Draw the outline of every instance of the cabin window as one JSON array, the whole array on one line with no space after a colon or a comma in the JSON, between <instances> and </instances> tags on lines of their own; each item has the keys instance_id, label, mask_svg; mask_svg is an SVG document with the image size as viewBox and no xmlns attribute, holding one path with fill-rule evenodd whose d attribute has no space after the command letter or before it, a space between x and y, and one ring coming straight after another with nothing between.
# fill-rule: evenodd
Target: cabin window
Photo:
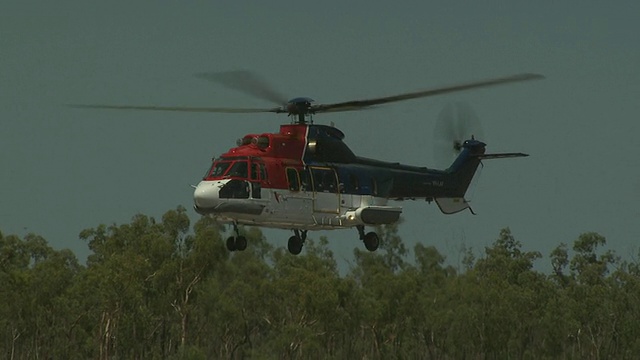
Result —
<instances>
[{"instance_id":1,"label":"cabin window","mask_svg":"<svg viewBox=\"0 0 640 360\"><path fill-rule=\"evenodd\" d=\"M300 177L301 191L311 191L311 184L310 175L308 170L302 170L300 173Z\"/></svg>"},{"instance_id":2,"label":"cabin window","mask_svg":"<svg viewBox=\"0 0 640 360\"><path fill-rule=\"evenodd\" d=\"M338 188L337 185L337 181L334 170L332 169L312 168L313 185L316 192L329 192L336 193Z\"/></svg>"},{"instance_id":3,"label":"cabin window","mask_svg":"<svg viewBox=\"0 0 640 360\"><path fill-rule=\"evenodd\" d=\"M357 192L360 190L359 183L357 176L353 174L350 174L349 177L349 189L352 191Z\"/></svg>"},{"instance_id":4,"label":"cabin window","mask_svg":"<svg viewBox=\"0 0 640 360\"><path fill-rule=\"evenodd\" d=\"M372 195L377 195L378 193L378 186L377 182L375 178L373 178L371 179L372 185Z\"/></svg>"},{"instance_id":5,"label":"cabin window","mask_svg":"<svg viewBox=\"0 0 640 360\"><path fill-rule=\"evenodd\" d=\"M300 189L300 181L298 171L294 168L287 168L286 171L287 179L290 192L291 191L299 191Z\"/></svg>"}]
</instances>

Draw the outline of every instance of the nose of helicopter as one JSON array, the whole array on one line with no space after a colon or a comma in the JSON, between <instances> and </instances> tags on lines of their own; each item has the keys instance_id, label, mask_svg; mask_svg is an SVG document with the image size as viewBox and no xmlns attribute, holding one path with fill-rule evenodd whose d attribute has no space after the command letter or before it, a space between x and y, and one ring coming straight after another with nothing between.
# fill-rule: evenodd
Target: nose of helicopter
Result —
<instances>
[{"instance_id":1,"label":"nose of helicopter","mask_svg":"<svg viewBox=\"0 0 640 360\"><path fill-rule=\"evenodd\" d=\"M215 182L211 181L201 181L196 187L194 193L194 202L196 207L201 209L212 208L218 204L219 196L219 188Z\"/></svg>"}]
</instances>

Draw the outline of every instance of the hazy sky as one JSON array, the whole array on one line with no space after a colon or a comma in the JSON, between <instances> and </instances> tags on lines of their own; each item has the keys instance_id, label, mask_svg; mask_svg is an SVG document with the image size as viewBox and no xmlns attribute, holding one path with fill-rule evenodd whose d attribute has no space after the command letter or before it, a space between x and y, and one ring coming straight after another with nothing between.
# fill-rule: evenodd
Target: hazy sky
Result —
<instances>
[{"instance_id":1,"label":"hazy sky","mask_svg":"<svg viewBox=\"0 0 640 360\"><path fill-rule=\"evenodd\" d=\"M458 248L464 243L479 252L495 240L501 228L508 226L526 250L539 250L546 256L559 242L572 243L581 232L596 231L607 237L608 247L623 255L637 254L640 235L640 162L638 158L640 126L640 5L637 1L599 2L530 2L518 5L512 2L342 1L223 1L3 1L0 10L0 229L6 235L34 232L45 237L55 248L71 247L83 259L89 251L77 235L82 230L103 223L127 223L136 212L158 217L180 204L191 210L192 189L209 165L211 157L226 151L245 133L276 132L287 117L275 115L186 114L71 109L65 103L96 103L213 106L268 106L272 105L193 77L193 73L248 69L262 74L284 95L313 97L319 104L386 95L522 72L542 73L546 80L404 102L367 111L317 115L316 123L334 124L346 133L346 142L358 155L425 166L433 164L432 133L439 110L448 102L461 100L472 104L482 121L489 151L521 151L531 153L530 158L487 161L470 196L476 214L442 215L434 204L406 201L401 235L410 248L417 242L438 247L456 265ZM351 259L353 247L363 248L354 229L313 234L329 235L338 258ZM277 246L286 246L288 231L270 230L265 234Z\"/></svg>"}]
</instances>

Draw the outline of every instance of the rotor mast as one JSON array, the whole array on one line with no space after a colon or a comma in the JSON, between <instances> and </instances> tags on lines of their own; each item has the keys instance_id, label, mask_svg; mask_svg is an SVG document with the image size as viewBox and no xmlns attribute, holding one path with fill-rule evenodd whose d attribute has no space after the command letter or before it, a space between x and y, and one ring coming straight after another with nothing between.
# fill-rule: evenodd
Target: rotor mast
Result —
<instances>
[{"instance_id":1,"label":"rotor mast","mask_svg":"<svg viewBox=\"0 0 640 360\"><path fill-rule=\"evenodd\" d=\"M292 99L288 101L286 106L289 116L297 116L297 121L293 121L298 124L307 124L307 117L309 118L308 122L312 124L313 123L312 116L314 112L311 104L314 100L310 98L306 97L298 97Z\"/></svg>"}]
</instances>

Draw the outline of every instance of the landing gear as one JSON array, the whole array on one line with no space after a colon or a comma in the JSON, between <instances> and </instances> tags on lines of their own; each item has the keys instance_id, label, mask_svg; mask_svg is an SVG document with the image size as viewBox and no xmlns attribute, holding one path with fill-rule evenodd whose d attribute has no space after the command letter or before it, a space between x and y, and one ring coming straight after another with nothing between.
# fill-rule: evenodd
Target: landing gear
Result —
<instances>
[{"instance_id":1,"label":"landing gear","mask_svg":"<svg viewBox=\"0 0 640 360\"><path fill-rule=\"evenodd\" d=\"M226 241L226 245L228 250L232 252L237 250L238 251L243 251L246 249L247 245L247 240L244 236L240 236L239 233L238 227L236 223L233 223L234 231L236 235L237 236L230 236Z\"/></svg>"},{"instance_id":2,"label":"landing gear","mask_svg":"<svg viewBox=\"0 0 640 360\"><path fill-rule=\"evenodd\" d=\"M247 241L245 237L243 236L238 236L237 238L236 236L235 242L236 250L240 251L244 251L246 249L247 245Z\"/></svg>"},{"instance_id":3,"label":"landing gear","mask_svg":"<svg viewBox=\"0 0 640 360\"><path fill-rule=\"evenodd\" d=\"M288 241L288 249L290 253L294 255L298 255L301 252L303 245L302 239L296 236L291 236Z\"/></svg>"},{"instance_id":4,"label":"landing gear","mask_svg":"<svg viewBox=\"0 0 640 360\"><path fill-rule=\"evenodd\" d=\"M379 238L376 232L370 232L365 235L363 241L366 248L366 249L372 252L377 250L379 246Z\"/></svg>"},{"instance_id":5,"label":"landing gear","mask_svg":"<svg viewBox=\"0 0 640 360\"><path fill-rule=\"evenodd\" d=\"M235 251L243 251L246 249L247 245L247 241L245 237L243 236L231 236L227 239L226 243L227 249L232 252Z\"/></svg>"},{"instance_id":6,"label":"landing gear","mask_svg":"<svg viewBox=\"0 0 640 360\"><path fill-rule=\"evenodd\" d=\"M372 252L377 250L379 246L380 241L379 240L379 236L374 232L369 232L365 234L363 225L359 225L357 226L356 226L359 233L359 237L363 242L367 250L371 251Z\"/></svg>"},{"instance_id":7,"label":"landing gear","mask_svg":"<svg viewBox=\"0 0 640 360\"><path fill-rule=\"evenodd\" d=\"M305 240L306 240L307 232L306 230L301 231L297 229L294 229L294 233L295 235L290 237L288 241L288 249L290 253L294 255L298 255L301 251Z\"/></svg>"},{"instance_id":8,"label":"landing gear","mask_svg":"<svg viewBox=\"0 0 640 360\"><path fill-rule=\"evenodd\" d=\"M235 238L233 235L226 240L226 244L227 248L230 252L236 251Z\"/></svg>"}]
</instances>

